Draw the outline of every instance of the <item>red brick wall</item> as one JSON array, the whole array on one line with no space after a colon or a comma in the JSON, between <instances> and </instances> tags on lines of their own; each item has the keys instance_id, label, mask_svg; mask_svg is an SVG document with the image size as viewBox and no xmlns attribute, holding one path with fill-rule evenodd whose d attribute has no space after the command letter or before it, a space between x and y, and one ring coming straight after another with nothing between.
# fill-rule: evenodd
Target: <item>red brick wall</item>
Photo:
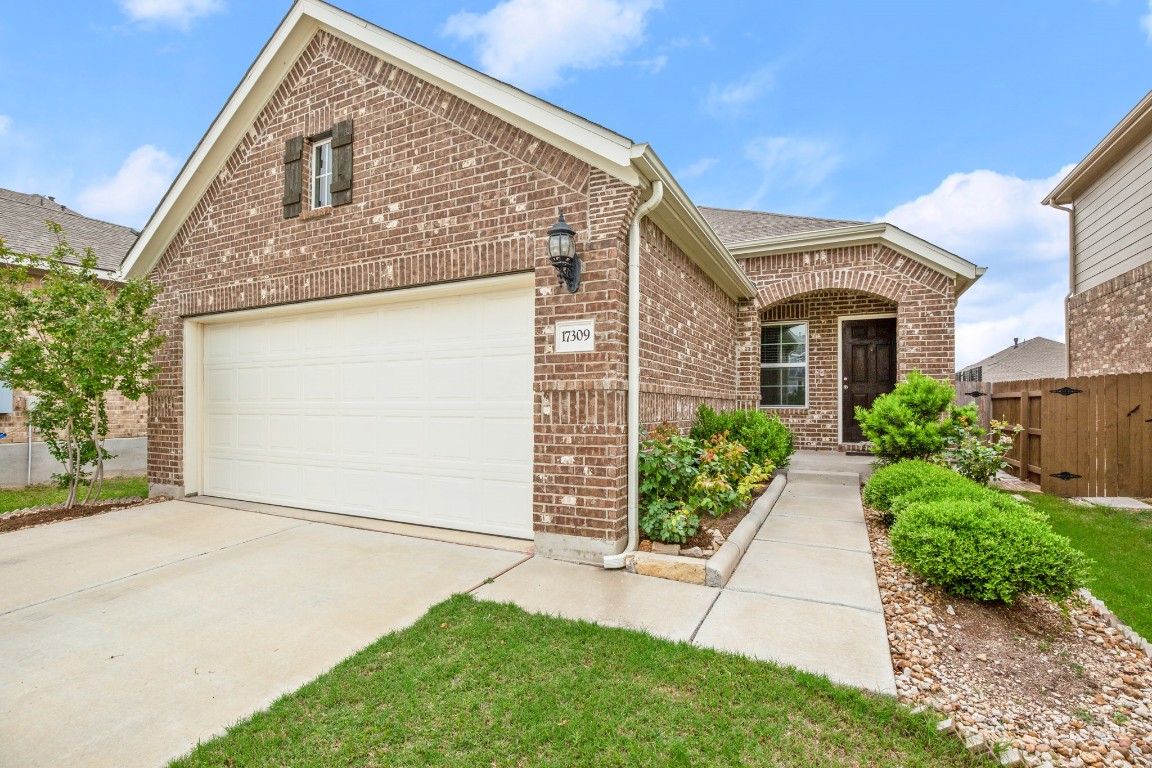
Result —
<instances>
[{"instance_id":1,"label":"red brick wall","mask_svg":"<svg viewBox=\"0 0 1152 768\"><path fill-rule=\"evenodd\" d=\"M645 428L667 420L686 430L692 425L699 403L704 402L717 409L736 408L740 373L737 352L741 329L738 303L725 294L682 250L655 225L645 219L641 229L641 335L640 340L641 382L640 415Z\"/></svg>"},{"instance_id":2,"label":"red brick wall","mask_svg":"<svg viewBox=\"0 0 1152 768\"><path fill-rule=\"evenodd\" d=\"M398 68L322 33L313 41L191 215L152 274L163 287L159 302L169 340L160 353L162 389L151 398L149 477L154 484L182 486L182 317L529 270L536 274L535 474L534 519L537 532L590 536L609 547L625 534L624 406L626 386L623 287L626 274L625 225L636 201L636 190ZM316 133L347 117L355 118L353 203L286 221L281 215L283 142L294 135ZM580 292L571 295L559 287L544 250L544 234L560 208L576 230L585 273ZM595 317L598 345L594 353L557 355L551 348L554 322L575 317Z\"/></svg>"},{"instance_id":3,"label":"red brick wall","mask_svg":"<svg viewBox=\"0 0 1152 768\"><path fill-rule=\"evenodd\" d=\"M1152 263L1148 263L1068 299L1068 340L1070 360L1069 376L1079 376L1152 371Z\"/></svg>"},{"instance_id":4,"label":"red brick wall","mask_svg":"<svg viewBox=\"0 0 1152 768\"><path fill-rule=\"evenodd\" d=\"M763 320L807 319L810 323L809 407L805 409L775 409L796 433L798 448L836 449L839 431L837 343L839 330L837 318L847 315L889 313L896 307L898 370L902 376L913 369L950 383L954 372L954 287L949 278L882 245L865 245L819 251L752 257L744 260L744 268L758 289L758 302ZM755 365L758 376L758 347L755 356L747 355L743 367Z\"/></svg>"}]
</instances>

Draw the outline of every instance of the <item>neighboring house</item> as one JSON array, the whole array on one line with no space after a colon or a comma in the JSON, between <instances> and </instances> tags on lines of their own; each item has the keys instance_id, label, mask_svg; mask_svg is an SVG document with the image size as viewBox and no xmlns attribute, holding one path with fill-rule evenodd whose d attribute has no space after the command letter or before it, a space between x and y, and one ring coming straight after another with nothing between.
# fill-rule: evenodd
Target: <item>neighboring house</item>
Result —
<instances>
[{"instance_id":1,"label":"neighboring house","mask_svg":"<svg viewBox=\"0 0 1152 768\"><path fill-rule=\"evenodd\" d=\"M994 382L1067 377L1066 347L1064 343L1041 337L1023 340L1015 339L1013 345L957 372L956 379L960 382Z\"/></svg>"},{"instance_id":2,"label":"neighboring house","mask_svg":"<svg viewBox=\"0 0 1152 768\"><path fill-rule=\"evenodd\" d=\"M773 408L799 432L801 446L844 450L860 439L849 406L866 403L913 368L950 381L954 367L955 300L984 270L890 225L813 219L696 207L651 149L316 0L298 0L189 160L124 262L124 275L148 275L163 288L158 303L168 340L157 356L165 369L151 401L149 477L155 492L210 495L526 538L544 555L596 562L626 547L631 463L640 426L668 420L686 428L699 405ZM548 236L561 214L574 231L583 280L574 294L560 284L548 254Z\"/></svg>"},{"instance_id":3,"label":"neighboring house","mask_svg":"<svg viewBox=\"0 0 1152 768\"><path fill-rule=\"evenodd\" d=\"M1152 371L1152 91L1056 186L1043 203L1070 212L1070 290L1066 305L1069 374L1075 376Z\"/></svg>"},{"instance_id":4,"label":"neighboring house","mask_svg":"<svg viewBox=\"0 0 1152 768\"><path fill-rule=\"evenodd\" d=\"M83 216L56 202L53 198L0 189L0 238L9 249L17 253L47 255L58 245L57 235L48 229L45 221L53 221L62 227L62 237L78 252L91 247L97 258L97 268L103 278L114 283L117 270L138 234L130 228ZM0 383L0 432L7 435L0 440L0 487L27 483L29 456L32 460L32 479L37 482L47 481L57 468L52 464L42 443L34 438L31 454L27 445L17 448L13 444L28 444L27 400L23 392L10 390ZM114 394L109 401L111 451L122 456L120 461L109 465L109 473L143 472L146 452L147 420L147 403L144 398L135 403Z\"/></svg>"}]
</instances>

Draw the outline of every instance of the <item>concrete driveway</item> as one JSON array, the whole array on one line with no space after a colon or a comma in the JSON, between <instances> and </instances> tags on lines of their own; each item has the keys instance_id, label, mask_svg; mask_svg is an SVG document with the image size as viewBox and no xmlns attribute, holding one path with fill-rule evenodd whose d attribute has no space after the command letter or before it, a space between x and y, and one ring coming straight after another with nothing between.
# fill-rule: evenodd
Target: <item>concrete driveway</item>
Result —
<instances>
[{"instance_id":1,"label":"concrete driveway","mask_svg":"<svg viewBox=\"0 0 1152 768\"><path fill-rule=\"evenodd\" d=\"M523 551L448 543L186 502L169 502L0 535L0 767L69 766L159 766L321 673L381 635L409 625L434 604L455 593L472 589L525 559Z\"/></svg>"}]
</instances>

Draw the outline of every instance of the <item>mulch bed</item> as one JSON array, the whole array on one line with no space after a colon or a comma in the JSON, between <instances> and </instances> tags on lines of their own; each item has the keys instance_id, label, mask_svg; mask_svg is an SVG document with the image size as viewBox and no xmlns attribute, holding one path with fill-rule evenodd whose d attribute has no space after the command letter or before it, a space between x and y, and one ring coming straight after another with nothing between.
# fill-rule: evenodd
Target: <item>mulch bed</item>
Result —
<instances>
[{"instance_id":1,"label":"mulch bed","mask_svg":"<svg viewBox=\"0 0 1152 768\"><path fill-rule=\"evenodd\" d=\"M87 505L77 505L70 509L57 505L50 507L16 511L4 514L0 519L0 533L9 532L67 520L93 516L127 508L170 500L166 497L157 497L146 499L136 497L106 500Z\"/></svg>"},{"instance_id":2,"label":"mulch bed","mask_svg":"<svg viewBox=\"0 0 1152 768\"><path fill-rule=\"evenodd\" d=\"M682 553L697 546L704 554L705 559L716 551L719 542L725 541L748 514L757 501L767 489L769 484L765 483L753 490L748 504L719 518L714 518L708 515L702 515L699 531L680 546ZM640 551L652 552L652 541L642 535L637 548ZM721 538L717 539L712 535L713 530L718 531Z\"/></svg>"},{"instance_id":3,"label":"mulch bed","mask_svg":"<svg viewBox=\"0 0 1152 768\"><path fill-rule=\"evenodd\" d=\"M1110 625L1101 613L1079 598L1062 607L1040 598L1022 598L1014 605L981 603L944 594L892 561L886 530L878 513L867 510L868 527L885 614L899 698L908 704L924 704L951 718L962 736L979 735L987 742L1007 744L1019 750L1026 765L1085 766L1152 766L1152 661Z\"/></svg>"}]
</instances>

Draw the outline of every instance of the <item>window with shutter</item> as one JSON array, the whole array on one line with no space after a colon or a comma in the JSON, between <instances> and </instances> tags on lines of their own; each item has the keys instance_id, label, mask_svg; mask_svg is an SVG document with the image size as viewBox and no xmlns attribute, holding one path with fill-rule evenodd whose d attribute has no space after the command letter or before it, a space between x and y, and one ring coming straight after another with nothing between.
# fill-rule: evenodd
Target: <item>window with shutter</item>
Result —
<instances>
[{"instance_id":1,"label":"window with shutter","mask_svg":"<svg viewBox=\"0 0 1152 768\"><path fill-rule=\"evenodd\" d=\"M302 135L287 140L285 144L284 163L284 183L283 212L284 218L291 218L299 216L301 211L303 156L304 139Z\"/></svg>"},{"instance_id":2,"label":"window with shutter","mask_svg":"<svg viewBox=\"0 0 1152 768\"><path fill-rule=\"evenodd\" d=\"M353 119L337 122L333 127L331 143L332 153L331 204L335 206L351 203L352 178Z\"/></svg>"}]
</instances>

